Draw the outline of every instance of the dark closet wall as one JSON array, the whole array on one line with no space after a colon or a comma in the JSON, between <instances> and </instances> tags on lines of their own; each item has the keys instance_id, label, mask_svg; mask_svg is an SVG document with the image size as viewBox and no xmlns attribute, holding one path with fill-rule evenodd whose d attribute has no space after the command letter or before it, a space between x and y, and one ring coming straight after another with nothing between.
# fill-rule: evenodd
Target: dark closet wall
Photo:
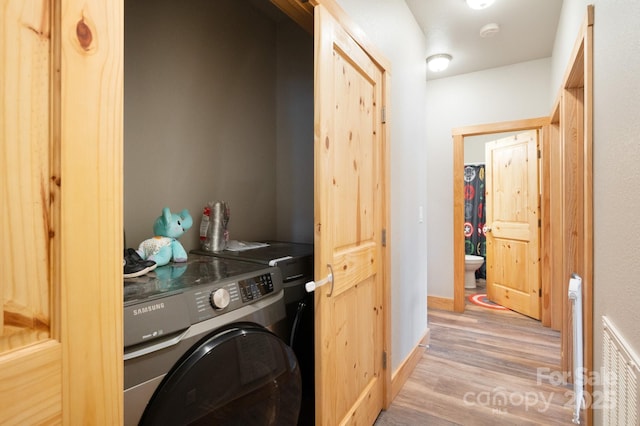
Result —
<instances>
[{"instance_id":1,"label":"dark closet wall","mask_svg":"<svg viewBox=\"0 0 640 426\"><path fill-rule=\"evenodd\" d=\"M125 43L124 220L127 246L136 247L143 240L152 236L152 224L165 205L173 211L189 208L195 224L181 240L187 250L198 247L198 229L202 208L209 200L226 200L231 207L230 238L244 240L282 239L308 242L313 233L313 38L272 8L267 0L192 0L185 2L173 0L126 0L125 5Z\"/></svg>"}]
</instances>

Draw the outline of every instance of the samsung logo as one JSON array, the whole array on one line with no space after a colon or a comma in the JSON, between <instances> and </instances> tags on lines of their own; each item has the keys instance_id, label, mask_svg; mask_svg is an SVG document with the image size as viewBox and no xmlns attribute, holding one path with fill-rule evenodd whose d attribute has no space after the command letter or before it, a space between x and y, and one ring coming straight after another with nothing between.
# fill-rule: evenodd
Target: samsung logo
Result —
<instances>
[{"instance_id":1,"label":"samsung logo","mask_svg":"<svg viewBox=\"0 0 640 426\"><path fill-rule=\"evenodd\" d=\"M162 302L163 303L158 303L140 308L133 309L133 315L135 316L145 314L147 313L165 308L165 304Z\"/></svg>"}]
</instances>

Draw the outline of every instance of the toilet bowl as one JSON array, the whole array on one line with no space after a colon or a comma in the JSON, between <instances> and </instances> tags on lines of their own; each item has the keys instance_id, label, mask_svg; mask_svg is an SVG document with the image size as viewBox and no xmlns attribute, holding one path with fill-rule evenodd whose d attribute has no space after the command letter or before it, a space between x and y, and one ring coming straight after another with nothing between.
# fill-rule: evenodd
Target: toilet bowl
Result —
<instances>
[{"instance_id":1,"label":"toilet bowl","mask_svg":"<svg viewBox=\"0 0 640 426\"><path fill-rule=\"evenodd\" d=\"M476 287L475 271L483 265L484 261L484 257L473 255L465 255L465 289L471 289Z\"/></svg>"}]
</instances>

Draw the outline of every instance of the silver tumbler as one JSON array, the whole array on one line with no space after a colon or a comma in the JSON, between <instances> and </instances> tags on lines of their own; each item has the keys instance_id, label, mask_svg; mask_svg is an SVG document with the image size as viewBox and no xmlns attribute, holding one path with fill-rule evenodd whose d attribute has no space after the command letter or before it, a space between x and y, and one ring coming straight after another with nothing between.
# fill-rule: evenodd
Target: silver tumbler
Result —
<instances>
[{"instance_id":1,"label":"silver tumbler","mask_svg":"<svg viewBox=\"0 0 640 426\"><path fill-rule=\"evenodd\" d=\"M209 211L208 223L206 225L206 237L202 243L202 249L209 251L220 251L225 249L228 239L228 224L230 213L229 208L227 203L223 201L218 201L214 202L208 202Z\"/></svg>"},{"instance_id":2,"label":"silver tumbler","mask_svg":"<svg viewBox=\"0 0 640 426\"><path fill-rule=\"evenodd\" d=\"M228 231L227 227L229 218L229 209L227 203L222 201L216 201L212 210L212 221L211 225L212 235L211 242L212 240L212 251L220 251L225 249L228 238Z\"/></svg>"}]
</instances>

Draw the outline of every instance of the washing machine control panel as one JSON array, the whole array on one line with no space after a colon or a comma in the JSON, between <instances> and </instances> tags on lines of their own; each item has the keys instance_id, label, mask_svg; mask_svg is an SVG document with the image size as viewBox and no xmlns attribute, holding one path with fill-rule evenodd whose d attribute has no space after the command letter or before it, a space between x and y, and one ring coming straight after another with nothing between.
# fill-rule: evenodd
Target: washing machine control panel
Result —
<instances>
[{"instance_id":1,"label":"washing machine control panel","mask_svg":"<svg viewBox=\"0 0 640 426\"><path fill-rule=\"evenodd\" d=\"M125 335L125 347L130 347L180 333L191 325L214 318L221 317L234 311L279 294L283 289L282 273L278 267L265 267L261 265L210 257L199 257L193 256L186 265L177 264L161 267L144 276L125 281L124 321ZM239 317L254 311L246 310L238 313Z\"/></svg>"},{"instance_id":2,"label":"washing machine control panel","mask_svg":"<svg viewBox=\"0 0 640 426\"><path fill-rule=\"evenodd\" d=\"M274 291L274 286L271 274L264 274L259 276L244 280L237 281L240 290L240 294L243 302L250 302L265 296Z\"/></svg>"},{"instance_id":3,"label":"washing machine control panel","mask_svg":"<svg viewBox=\"0 0 640 426\"><path fill-rule=\"evenodd\" d=\"M278 268L270 268L251 274L247 274L213 283L201 285L184 293L188 303L192 324L230 312L269 296L278 292L283 288L281 274Z\"/></svg>"},{"instance_id":4,"label":"washing machine control panel","mask_svg":"<svg viewBox=\"0 0 640 426\"><path fill-rule=\"evenodd\" d=\"M232 301L236 302L240 300L243 304L250 303L274 292L274 285L272 276L270 273L244 279L235 282L227 284L226 287L222 287L212 290L209 296L209 301L212 307L217 310L222 310L228 307Z\"/></svg>"}]
</instances>

